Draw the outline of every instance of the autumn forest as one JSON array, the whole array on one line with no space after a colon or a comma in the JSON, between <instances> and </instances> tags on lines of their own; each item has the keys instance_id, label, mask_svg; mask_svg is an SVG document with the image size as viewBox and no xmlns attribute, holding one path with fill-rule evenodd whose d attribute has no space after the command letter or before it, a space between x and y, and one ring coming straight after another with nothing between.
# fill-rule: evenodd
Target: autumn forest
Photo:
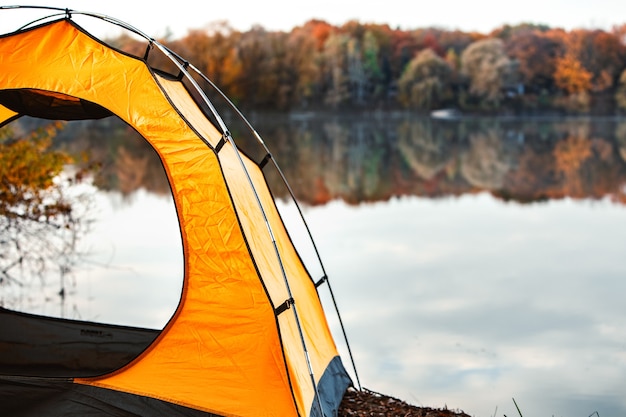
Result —
<instances>
[{"instance_id":1,"label":"autumn forest","mask_svg":"<svg viewBox=\"0 0 626 417\"><path fill-rule=\"evenodd\" d=\"M253 109L292 111L306 109L410 109L419 113L444 108L454 108L468 113L549 114L613 114L626 110L626 24L608 31L596 29L567 30L532 24L500 27L487 34L432 28L402 30L379 24L365 24L354 20L337 27L323 21L313 20L288 32L271 32L258 25L245 32L236 31L225 22L215 22L200 30L191 30L184 38L160 40L203 72L234 101L248 110ZM122 36L109 41L119 48L138 53L144 48L131 38Z\"/></svg>"}]
</instances>

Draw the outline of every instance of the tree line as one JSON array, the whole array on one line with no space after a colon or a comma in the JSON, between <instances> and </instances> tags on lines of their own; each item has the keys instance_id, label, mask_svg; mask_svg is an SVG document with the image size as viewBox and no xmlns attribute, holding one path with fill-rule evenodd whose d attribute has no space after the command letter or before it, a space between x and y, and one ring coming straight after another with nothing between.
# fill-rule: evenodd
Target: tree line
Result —
<instances>
[{"instance_id":1,"label":"tree line","mask_svg":"<svg viewBox=\"0 0 626 417\"><path fill-rule=\"evenodd\" d=\"M263 119L254 125L275 153L275 157L299 201L309 205L321 205L337 199L352 204L383 201L400 196L446 197L483 192L488 192L500 199L528 203L565 198L595 200L608 199L626 205L626 191L622 185L626 180L626 120L596 120L592 118L541 120L530 123L509 118L469 118L453 121L438 120L428 117L327 117L321 114L306 120L295 120L286 116ZM141 188L160 195L171 194L165 171L158 156L140 136L117 118L69 124L57 138L69 154L79 155L88 152L98 169L93 172L93 182L100 190L115 191L127 198ZM269 166L264 171L275 198L281 199L290 197L280 178Z\"/></svg>"},{"instance_id":2,"label":"tree line","mask_svg":"<svg viewBox=\"0 0 626 417\"><path fill-rule=\"evenodd\" d=\"M71 188L86 179L92 170L87 161L78 156L74 157L66 152L53 148L53 139L66 125L62 122L54 121L27 132L17 122L0 128L0 236L0 290L0 308L19 300L8 288L18 288L32 284L43 284L45 275L51 271L56 272L61 282L59 296L64 297L64 279L81 256L76 250L76 241L88 231L90 222L88 193ZM75 165L73 170L65 170L67 164L85 163L84 169Z\"/></svg>"},{"instance_id":3,"label":"tree line","mask_svg":"<svg viewBox=\"0 0 626 417\"><path fill-rule=\"evenodd\" d=\"M608 31L597 29L577 29L569 31L537 24L505 25L487 34L435 28L408 30L394 29L384 24L370 24L353 21L337 26L318 20L312 20L289 31L269 31L257 25L246 31L237 31L225 22L215 22L202 29L191 30L182 38L161 41L202 71L233 100L246 108L287 111L313 109L408 109L424 112L442 108L454 108L469 112L501 112L518 113L551 112L583 113L593 111L607 114L626 110L626 24ZM120 49L142 51L131 38L122 36L112 41Z\"/></svg>"}]
</instances>

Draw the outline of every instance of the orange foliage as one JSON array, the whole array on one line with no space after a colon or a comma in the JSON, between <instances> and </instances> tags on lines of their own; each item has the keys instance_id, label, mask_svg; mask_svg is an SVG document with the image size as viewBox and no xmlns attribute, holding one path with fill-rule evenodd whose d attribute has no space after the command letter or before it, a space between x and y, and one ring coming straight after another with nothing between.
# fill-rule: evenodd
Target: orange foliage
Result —
<instances>
[{"instance_id":1,"label":"orange foliage","mask_svg":"<svg viewBox=\"0 0 626 417\"><path fill-rule=\"evenodd\" d=\"M588 158L592 156L592 142L587 138L580 136L571 136L566 139L557 143L554 149L553 154L555 158L555 166L558 171L567 174L572 174L578 171L582 165Z\"/></svg>"},{"instance_id":2,"label":"orange foliage","mask_svg":"<svg viewBox=\"0 0 626 417\"><path fill-rule=\"evenodd\" d=\"M574 94L588 92L591 87L592 74L583 67L579 60L570 54L556 59L554 77L556 86L570 94Z\"/></svg>"},{"instance_id":3,"label":"orange foliage","mask_svg":"<svg viewBox=\"0 0 626 417\"><path fill-rule=\"evenodd\" d=\"M225 90L231 97L238 99L245 96L245 92L240 81L245 75L243 66L234 49L231 49L221 63L222 82Z\"/></svg>"},{"instance_id":4,"label":"orange foliage","mask_svg":"<svg viewBox=\"0 0 626 417\"><path fill-rule=\"evenodd\" d=\"M570 92L595 91L602 91L612 87L615 81L623 69L624 47L616 34L598 30L576 29L568 33L560 31L552 31L553 34L561 38L565 46L565 52L562 58L570 61L570 63L579 62L572 66L565 63L564 67L569 67L571 71L580 73L572 78L573 87L565 88L560 87ZM587 84L584 78L589 78L589 83L582 91L580 82ZM578 91L572 91L574 87ZM580 74L584 74L581 79Z\"/></svg>"},{"instance_id":5,"label":"orange foliage","mask_svg":"<svg viewBox=\"0 0 626 417\"><path fill-rule=\"evenodd\" d=\"M288 110L294 108L324 105L334 85L330 80L328 64L321 56L328 56L332 37L341 35L343 44L354 46L334 53L338 62L345 62L332 77L351 80L365 66L366 76L348 86L346 105L399 106L397 84L409 62L422 50L429 48L450 61L453 72L445 88L454 92L449 98L449 105L463 108L467 103L467 84L460 73L458 59L471 44L488 36L505 41L505 53L512 60L510 83L522 82L525 86L521 102L532 108L537 105L537 97L541 94L541 106L562 107L563 98L548 96L560 90L585 102L574 107L587 110L592 97L590 93L611 92L617 88L616 82L626 65L625 35L626 25L610 31L579 29L570 31L551 29L544 25L525 24L501 27L488 34L428 28L406 30L392 29L386 24L362 23L354 19L336 27L323 20L314 19L288 32L268 32L258 25L246 32L235 31L224 22L217 23L202 30L191 31L184 39L169 43L172 49L188 59L237 102L244 97L252 98L246 102L252 107ZM143 57L145 47L128 38L121 38L116 41L121 48ZM512 102L505 98L500 105L507 106Z\"/></svg>"},{"instance_id":6,"label":"orange foliage","mask_svg":"<svg viewBox=\"0 0 626 417\"><path fill-rule=\"evenodd\" d=\"M311 34L316 41L316 46L318 51L322 51L325 43L331 33L335 29L330 24L324 21L318 20L310 20L305 24L305 28L309 29Z\"/></svg>"},{"instance_id":7,"label":"orange foliage","mask_svg":"<svg viewBox=\"0 0 626 417\"><path fill-rule=\"evenodd\" d=\"M63 169L64 165L72 161L69 155L63 152L50 150L51 140L58 130L63 126L62 122L55 122L49 125L37 130L28 136L21 138L14 138L12 130L4 130L0 142L0 215L9 218L18 218L47 221L52 217L69 212L71 208L66 204L56 201L49 201L45 191L55 186L54 179Z\"/></svg>"},{"instance_id":8,"label":"orange foliage","mask_svg":"<svg viewBox=\"0 0 626 417\"><path fill-rule=\"evenodd\" d=\"M240 34L223 22L216 22L206 30L195 30L189 31L188 35L178 42L179 47L184 50L191 61L198 68L221 89L234 99L241 98L243 94L240 81L243 76L243 69L238 59L236 47Z\"/></svg>"}]
</instances>

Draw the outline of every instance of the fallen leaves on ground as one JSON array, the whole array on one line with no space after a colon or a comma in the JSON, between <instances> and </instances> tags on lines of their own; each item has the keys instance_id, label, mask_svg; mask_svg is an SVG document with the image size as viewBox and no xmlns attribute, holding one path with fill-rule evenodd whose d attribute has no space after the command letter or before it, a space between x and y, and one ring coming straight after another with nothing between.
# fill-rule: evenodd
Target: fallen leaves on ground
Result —
<instances>
[{"instance_id":1,"label":"fallen leaves on ground","mask_svg":"<svg viewBox=\"0 0 626 417\"><path fill-rule=\"evenodd\" d=\"M419 407L408 404L401 400L388 396L364 389L360 391L353 389L348 389L343 398L338 411L338 417L409 417L471 417L464 412L445 409L435 409L427 407Z\"/></svg>"}]
</instances>

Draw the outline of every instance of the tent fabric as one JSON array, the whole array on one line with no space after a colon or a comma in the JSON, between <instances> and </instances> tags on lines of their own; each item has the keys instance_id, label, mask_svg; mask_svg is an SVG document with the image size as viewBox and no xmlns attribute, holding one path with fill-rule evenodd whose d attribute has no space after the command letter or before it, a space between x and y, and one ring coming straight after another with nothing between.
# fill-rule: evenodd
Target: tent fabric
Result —
<instances>
[{"instance_id":1,"label":"tent fabric","mask_svg":"<svg viewBox=\"0 0 626 417\"><path fill-rule=\"evenodd\" d=\"M151 144L161 159L170 183L179 221L185 261L182 296L176 312L161 333L139 356L122 368L101 376L75 378L63 385L72 384L71 392L114 392L138 398L145 398L211 414L229 416L318 416L320 403L327 417L335 414L344 391L352 383L341 362L314 284L290 241L260 167L242 152L228 143L215 151L224 136L202 111L182 82L152 71L145 61L113 49L87 33L72 20L66 18L0 38L0 124L22 114L56 118L63 115L68 119L98 118L112 113L135 129ZM293 307L277 314L276 308L290 299Z\"/></svg>"},{"instance_id":2,"label":"tent fabric","mask_svg":"<svg viewBox=\"0 0 626 417\"><path fill-rule=\"evenodd\" d=\"M5 107L0 104L0 126L1 126L12 120L14 118L18 116L18 113L9 109Z\"/></svg>"}]
</instances>

